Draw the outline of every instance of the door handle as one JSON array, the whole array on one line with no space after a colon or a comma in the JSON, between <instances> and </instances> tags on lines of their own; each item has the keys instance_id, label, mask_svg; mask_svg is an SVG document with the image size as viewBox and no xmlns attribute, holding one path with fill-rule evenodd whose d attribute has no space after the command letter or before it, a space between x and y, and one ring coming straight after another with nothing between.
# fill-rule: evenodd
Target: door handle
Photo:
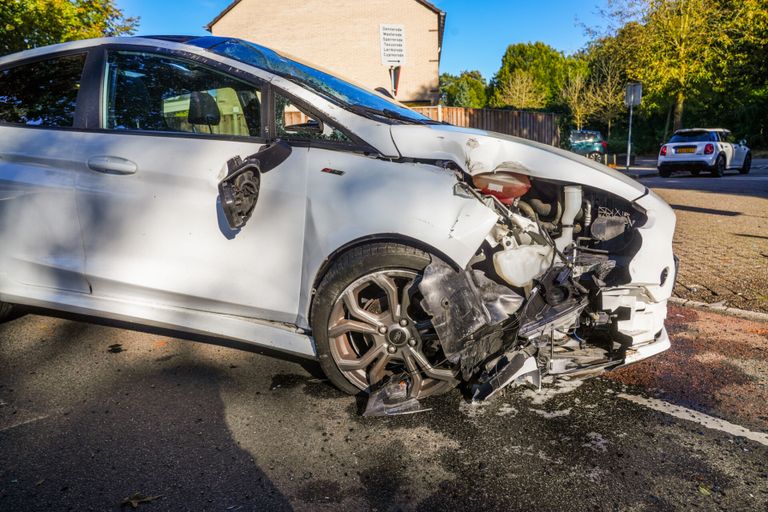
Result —
<instances>
[{"instance_id":1,"label":"door handle","mask_svg":"<svg viewBox=\"0 0 768 512\"><path fill-rule=\"evenodd\" d=\"M94 171L108 174L123 175L127 175L134 174L138 168L134 162L123 158L112 156L94 156L89 159L87 163L89 169Z\"/></svg>"}]
</instances>

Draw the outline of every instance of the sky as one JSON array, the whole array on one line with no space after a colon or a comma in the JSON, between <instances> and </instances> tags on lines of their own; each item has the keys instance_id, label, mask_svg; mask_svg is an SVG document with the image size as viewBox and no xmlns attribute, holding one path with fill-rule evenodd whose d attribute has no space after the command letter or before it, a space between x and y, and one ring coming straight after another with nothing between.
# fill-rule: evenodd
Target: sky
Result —
<instances>
[{"instance_id":1,"label":"sky","mask_svg":"<svg viewBox=\"0 0 768 512\"><path fill-rule=\"evenodd\" d=\"M446 25L440 71L457 74L463 70L479 70L486 79L491 79L498 69L507 46L512 43L542 41L567 54L577 51L586 44L585 25L596 29L603 22L597 12L606 0L431 0L434 4L447 13ZM127 16L141 16L138 35L167 34L202 35L208 34L203 27L228 5L231 0L117 0L117 4Z\"/></svg>"}]
</instances>

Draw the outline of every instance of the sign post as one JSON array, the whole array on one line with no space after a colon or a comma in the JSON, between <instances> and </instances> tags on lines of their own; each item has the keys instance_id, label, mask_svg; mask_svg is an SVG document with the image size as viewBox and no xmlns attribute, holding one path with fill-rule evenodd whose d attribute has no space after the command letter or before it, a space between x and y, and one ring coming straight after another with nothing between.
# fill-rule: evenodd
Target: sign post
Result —
<instances>
[{"instance_id":1,"label":"sign post","mask_svg":"<svg viewBox=\"0 0 768 512\"><path fill-rule=\"evenodd\" d=\"M405 36L405 28L403 25L391 24L380 24L380 31L381 61L384 66L389 67L392 94L396 97L399 84L401 66L405 64L406 53Z\"/></svg>"},{"instance_id":2,"label":"sign post","mask_svg":"<svg viewBox=\"0 0 768 512\"><path fill-rule=\"evenodd\" d=\"M629 107L630 111L627 147L626 166L626 170L629 170L631 154L632 127L633 119L633 107L640 105L642 94L642 83L633 82L626 85L625 90L625 105Z\"/></svg>"}]
</instances>

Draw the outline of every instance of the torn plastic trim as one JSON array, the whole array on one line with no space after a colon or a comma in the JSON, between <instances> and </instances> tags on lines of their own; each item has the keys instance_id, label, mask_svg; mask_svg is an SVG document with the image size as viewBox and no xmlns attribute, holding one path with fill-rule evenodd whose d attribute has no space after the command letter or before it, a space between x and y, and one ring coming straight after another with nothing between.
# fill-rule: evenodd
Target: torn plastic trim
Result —
<instances>
[{"instance_id":1,"label":"torn plastic trim","mask_svg":"<svg viewBox=\"0 0 768 512\"><path fill-rule=\"evenodd\" d=\"M411 414L428 411L432 408L424 408L419 401L419 400L412 396L412 382L407 373L394 375L379 384L374 388L370 390L369 396L363 416L366 417L378 417Z\"/></svg>"},{"instance_id":2,"label":"torn plastic trim","mask_svg":"<svg viewBox=\"0 0 768 512\"><path fill-rule=\"evenodd\" d=\"M491 370L486 380L475 388L472 399L474 401L482 401L490 398L509 385L516 382L526 382L540 389L541 383L541 373L536 358L523 350L519 350L502 355Z\"/></svg>"},{"instance_id":3,"label":"torn plastic trim","mask_svg":"<svg viewBox=\"0 0 768 512\"><path fill-rule=\"evenodd\" d=\"M523 304L524 298L507 287L490 280L482 271L469 269L457 272L443 262L434 258L426 268L418 288L423 296L422 307L430 315L441 346L448 361L460 365L462 376L466 381L476 373L476 369L492 355L502 353L514 339L517 323L514 314Z\"/></svg>"}]
</instances>

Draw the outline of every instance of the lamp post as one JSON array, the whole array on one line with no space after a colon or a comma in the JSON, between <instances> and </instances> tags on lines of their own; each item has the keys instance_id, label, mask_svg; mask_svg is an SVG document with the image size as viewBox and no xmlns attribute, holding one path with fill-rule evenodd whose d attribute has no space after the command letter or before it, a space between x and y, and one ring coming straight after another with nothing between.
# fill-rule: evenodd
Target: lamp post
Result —
<instances>
[{"instance_id":1,"label":"lamp post","mask_svg":"<svg viewBox=\"0 0 768 512\"><path fill-rule=\"evenodd\" d=\"M629 107L630 111L629 116L629 124L627 145L626 166L626 171L629 172L631 154L632 136L633 112L634 106L640 105L642 94L642 84L637 82L627 83L625 90L625 105Z\"/></svg>"}]
</instances>

